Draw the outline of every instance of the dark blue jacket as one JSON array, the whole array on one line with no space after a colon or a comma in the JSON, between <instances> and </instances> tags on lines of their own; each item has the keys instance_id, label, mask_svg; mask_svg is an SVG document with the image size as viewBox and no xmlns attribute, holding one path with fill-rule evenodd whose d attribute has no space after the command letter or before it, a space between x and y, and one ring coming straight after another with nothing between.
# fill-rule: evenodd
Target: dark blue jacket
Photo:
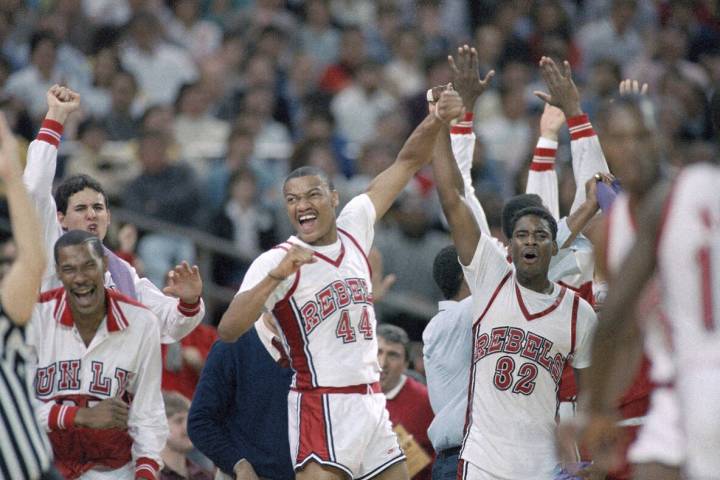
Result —
<instances>
[{"instance_id":1,"label":"dark blue jacket","mask_svg":"<svg viewBox=\"0 0 720 480\"><path fill-rule=\"evenodd\" d=\"M243 457L250 462L258 476L276 480L294 479L288 440L288 413L287 399L292 373L290 369L282 368L271 358L253 327L234 343L216 342L213 346L201 375L193 400L188 420L188 433L194 445L226 473L232 474L234 464Z\"/></svg>"}]
</instances>

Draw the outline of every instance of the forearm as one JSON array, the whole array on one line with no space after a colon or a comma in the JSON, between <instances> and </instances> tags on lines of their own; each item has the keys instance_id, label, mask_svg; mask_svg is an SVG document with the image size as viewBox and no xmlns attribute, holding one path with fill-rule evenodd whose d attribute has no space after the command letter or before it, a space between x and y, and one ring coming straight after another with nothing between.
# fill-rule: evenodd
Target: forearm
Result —
<instances>
[{"instance_id":1,"label":"forearm","mask_svg":"<svg viewBox=\"0 0 720 480\"><path fill-rule=\"evenodd\" d=\"M571 209L571 213L585 201L586 197L584 186L586 181L597 173L609 173L609 168L603 154L601 146L587 115L583 114L567 118L567 122L570 130L571 140L571 151L574 177L576 184L576 194Z\"/></svg>"},{"instance_id":2,"label":"forearm","mask_svg":"<svg viewBox=\"0 0 720 480\"><path fill-rule=\"evenodd\" d=\"M374 205L377 219L382 218L398 196L417 172L424 166L428 164L432 156L433 146L437 133L444 124L433 115L428 115L423 121L412 133L403 146L394 163L373 180L368 188L367 193Z\"/></svg>"},{"instance_id":3,"label":"forearm","mask_svg":"<svg viewBox=\"0 0 720 480\"><path fill-rule=\"evenodd\" d=\"M135 283L135 289L138 295L138 300L149 308L155 315L159 322L161 342L167 344L179 341L195 329L202 320L205 314L205 305L202 298L193 303L188 303L174 297L166 295L146 278L139 278L131 267Z\"/></svg>"},{"instance_id":4,"label":"forearm","mask_svg":"<svg viewBox=\"0 0 720 480\"><path fill-rule=\"evenodd\" d=\"M560 248L567 248L585 228L597 213L598 209L597 203L591 199L587 199L582 205L567 217L567 224L571 234L570 236Z\"/></svg>"},{"instance_id":5,"label":"forearm","mask_svg":"<svg viewBox=\"0 0 720 480\"><path fill-rule=\"evenodd\" d=\"M236 463L248 455L245 445L239 444L235 441L227 420L227 415L219 419L205 409L200 409L188 422L188 430L194 446L210 459L219 468L226 473L231 474Z\"/></svg>"},{"instance_id":6,"label":"forearm","mask_svg":"<svg viewBox=\"0 0 720 480\"><path fill-rule=\"evenodd\" d=\"M221 340L232 343L252 327L263 311L265 303L272 293L280 285L281 281L268 275L255 286L249 290L236 295L226 312L224 313L218 326L218 334Z\"/></svg>"},{"instance_id":7,"label":"forearm","mask_svg":"<svg viewBox=\"0 0 720 480\"><path fill-rule=\"evenodd\" d=\"M462 177L453 156L450 144L449 132L446 127L438 135L434 151L433 171L443 211L448 221L453 239L461 260L465 264L469 264L479 240L481 233L471 210L464 199L464 187Z\"/></svg>"},{"instance_id":8,"label":"forearm","mask_svg":"<svg viewBox=\"0 0 720 480\"><path fill-rule=\"evenodd\" d=\"M37 213L30 199L23 183L20 169L15 169L10 178L6 180L6 192L9 208L10 218L14 236L18 251L17 262L24 272L33 278L28 278L27 283L36 284L35 292L39 289L42 276L46 263L45 253L41 239L42 231Z\"/></svg>"},{"instance_id":9,"label":"forearm","mask_svg":"<svg viewBox=\"0 0 720 480\"><path fill-rule=\"evenodd\" d=\"M555 170L555 159L558 145L556 140L548 138L544 135L540 137L536 146L528 174L526 193L531 194L537 194L556 220L559 220L559 199L557 174Z\"/></svg>"}]
</instances>

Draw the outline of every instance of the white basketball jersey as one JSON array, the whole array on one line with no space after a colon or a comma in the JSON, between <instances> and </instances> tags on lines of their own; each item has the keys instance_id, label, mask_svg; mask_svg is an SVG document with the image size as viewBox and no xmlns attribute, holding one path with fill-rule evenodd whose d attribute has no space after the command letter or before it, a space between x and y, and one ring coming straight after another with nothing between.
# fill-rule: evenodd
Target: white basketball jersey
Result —
<instances>
[{"instance_id":1,"label":"white basketball jersey","mask_svg":"<svg viewBox=\"0 0 720 480\"><path fill-rule=\"evenodd\" d=\"M524 288L517 283L514 270L483 235L471 265L464 267L465 275L473 295L474 303L473 351L468 410L461 458L496 478L550 478L558 462L555 450L555 436L558 386L565 363L569 362L576 368L584 368L590 365L590 341L595 322L595 313L589 304L564 287L554 284L552 294L543 294Z\"/></svg>"},{"instance_id":2,"label":"white basketball jersey","mask_svg":"<svg viewBox=\"0 0 720 480\"><path fill-rule=\"evenodd\" d=\"M687 167L679 176L666 203L658 245L658 264L665 308L672 327L673 341L678 365L693 368L717 369L720 365L720 272L720 196L717 189L720 184L720 169L706 164Z\"/></svg>"},{"instance_id":3,"label":"white basketball jersey","mask_svg":"<svg viewBox=\"0 0 720 480\"><path fill-rule=\"evenodd\" d=\"M662 310L660 289L657 279L653 278L645 288L637 310L642 313L638 315L638 321L644 333L644 351L650 361L649 378L657 384L666 384L672 382L674 375L674 369L671 353L671 344L666 316ZM637 223L630 208L628 193L622 193L616 199L609 213L607 221L606 244L607 273L612 277L622 274L622 270L626 257L634 245L637 235Z\"/></svg>"},{"instance_id":4,"label":"white basketball jersey","mask_svg":"<svg viewBox=\"0 0 720 480\"><path fill-rule=\"evenodd\" d=\"M310 246L293 235L286 242L263 254L250 266L239 292L249 290L262 280L282 259L293 243L315 251L316 262L302 266L298 272L281 283L264 305L272 313L279 328L295 374L293 386L299 389L319 387L340 387L378 382L380 369L377 359L378 345L375 335L376 322L372 298L371 274L367 256L373 240L375 215L374 206L367 195L360 195L349 202L337 219L338 239L334 244L321 247Z\"/></svg>"}]
</instances>

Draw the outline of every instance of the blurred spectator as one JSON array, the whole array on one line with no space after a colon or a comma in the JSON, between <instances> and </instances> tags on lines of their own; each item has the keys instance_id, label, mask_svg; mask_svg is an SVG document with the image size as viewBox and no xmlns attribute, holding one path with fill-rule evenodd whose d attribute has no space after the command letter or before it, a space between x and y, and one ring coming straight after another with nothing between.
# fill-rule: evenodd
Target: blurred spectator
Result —
<instances>
[{"instance_id":1,"label":"blurred spectator","mask_svg":"<svg viewBox=\"0 0 720 480\"><path fill-rule=\"evenodd\" d=\"M222 33L219 27L214 23L200 18L200 0L170 0L169 4L173 15L167 27L168 37L182 47L197 61L214 53L221 43Z\"/></svg>"},{"instance_id":2,"label":"blurred spectator","mask_svg":"<svg viewBox=\"0 0 720 480\"><path fill-rule=\"evenodd\" d=\"M233 343L216 342L213 346L197 387L197 393L190 412L188 426L190 437L197 448L213 461L224 475L218 478L254 478L249 472L261 478L271 478L277 480L290 480L295 478L292 467L288 436L287 399L292 373L289 369L283 368L274 361L281 356L271 357L266 348L274 349L272 342L273 335L258 321L255 326Z\"/></svg>"},{"instance_id":3,"label":"blurred spectator","mask_svg":"<svg viewBox=\"0 0 720 480\"><path fill-rule=\"evenodd\" d=\"M588 24L579 31L578 39L583 61L584 71L586 71L601 58L608 58L614 60L624 68L642 53L642 41L639 34L634 28L632 23L636 10L637 0L612 0L612 6L608 17L602 17Z\"/></svg>"},{"instance_id":4,"label":"blurred spectator","mask_svg":"<svg viewBox=\"0 0 720 480\"><path fill-rule=\"evenodd\" d=\"M254 169L252 158L254 147L254 133L248 129L236 128L230 134L227 143L227 153L224 159L214 161L210 167L205 188L206 206L211 211L220 210L229 194L230 177L236 172L242 169ZM261 171L253 170L254 175L262 177Z\"/></svg>"},{"instance_id":5,"label":"blurred spectator","mask_svg":"<svg viewBox=\"0 0 720 480\"><path fill-rule=\"evenodd\" d=\"M441 0L431 0L427 1L418 2L417 7L412 9L417 15L416 22L422 42L423 52L424 56L431 56L446 55L450 52L452 43L446 32L442 21L445 10L441 6ZM462 22L451 26L450 31L459 37L467 35L467 31Z\"/></svg>"},{"instance_id":6,"label":"blurred spectator","mask_svg":"<svg viewBox=\"0 0 720 480\"><path fill-rule=\"evenodd\" d=\"M426 432L434 418L426 386L406 374L410 359L409 340L407 334L402 328L389 324L381 324L377 326L378 348L378 362L381 368L380 380L381 388L387 399L386 407L393 426L402 425L414 439L429 455L434 456L434 450ZM430 480L432 467L430 465L411 478L418 480Z\"/></svg>"},{"instance_id":7,"label":"blurred spectator","mask_svg":"<svg viewBox=\"0 0 720 480\"><path fill-rule=\"evenodd\" d=\"M502 110L499 116L489 118L480 122L475 122L476 135L486 147L488 156L493 159L497 160L505 175L504 183L515 174L529 157L531 150L532 132L526 109L526 101L524 91L518 88L503 88L500 93Z\"/></svg>"},{"instance_id":8,"label":"blurred spectator","mask_svg":"<svg viewBox=\"0 0 720 480\"><path fill-rule=\"evenodd\" d=\"M394 35L402 29L402 21L399 9L394 2L383 2L378 5L377 20L374 24L367 25L364 32L366 38L367 49L369 57L375 61L384 64L392 59L392 44Z\"/></svg>"},{"instance_id":9,"label":"blurred spectator","mask_svg":"<svg viewBox=\"0 0 720 480\"><path fill-rule=\"evenodd\" d=\"M387 229L378 229L376 236L376 246L383 255L385 270L396 274L397 280L392 291L407 295L420 302L434 302L440 299L441 293L432 278L432 266L430 262L418 262L417 258L433 258L436 252L449 242L448 236L430 228L433 221L432 212L428 207L429 202L417 193L409 191L397 201L392 212L393 224Z\"/></svg>"},{"instance_id":10,"label":"blurred spectator","mask_svg":"<svg viewBox=\"0 0 720 480\"><path fill-rule=\"evenodd\" d=\"M326 110L317 109L309 113L303 124L303 138L306 140L318 140L328 142L331 146L338 168L345 177L350 178L356 173L357 166L356 164L358 153L357 149L351 144L341 135L337 132L332 114Z\"/></svg>"},{"instance_id":11,"label":"blurred spectator","mask_svg":"<svg viewBox=\"0 0 720 480\"><path fill-rule=\"evenodd\" d=\"M361 30L357 27L352 26L344 29L341 34L340 47L337 62L331 65L326 69L321 77L319 86L323 90L331 94L336 94L348 86L351 82L356 71L366 60L365 38Z\"/></svg>"},{"instance_id":12,"label":"blurred spectator","mask_svg":"<svg viewBox=\"0 0 720 480\"><path fill-rule=\"evenodd\" d=\"M328 2L328 0L309 0L304 4L305 22L300 28L299 33L299 48L301 52L314 58L318 66L324 67L332 63L337 59L340 41L340 35L337 29L332 26Z\"/></svg>"},{"instance_id":13,"label":"blurred spectator","mask_svg":"<svg viewBox=\"0 0 720 480\"><path fill-rule=\"evenodd\" d=\"M190 84L186 84L181 87L176 102L177 115L174 124L175 138L181 149L181 158L189 163L202 178L207 176L209 159L224 156L230 127L228 123L213 117L209 112L210 108L209 98L200 82Z\"/></svg>"},{"instance_id":14,"label":"blurred spectator","mask_svg":"<svg viewBox=\"0 0 720 480\"><path fill-rule=\"evenodd\" d=\"M194 226L199 207L200 189L192 169L186 165L170 163L167 154L168 141L164 133L152 130L143 131L139 142L138 155L142 172L127 185L122 195L123 206L138 213L180 225ZM194 248L189 239L170 234L146 234L140 242L138 252L145 265L148 278L156 285L163 285L166 272L183 260L193 264Z\"/></svg>"},{"instance_id":15,"label":"blurred spectator","mask_svg":"<svg viewBox=\"0 0 720 480\"><path fill-rule=\"evenodd\" d=\"M600 59L592 65L587 78L586 87L581 98L583 111L588 114L589 118L593 119L596 113L604 101L608 100L617 93L619 83L622 79L622 75L620 67L617 63L612 60L606 59Z\"/></svg>"},{"instance_id":16,"label":"blurred spectator","mask_svg":"<svg viewBox=\"0 0 720 480\"><path fill-rule=\"evenodd\" d=\"M69 81L57 65L57 55L58 43L54 36L48 32L41 31L34 33L30 41L30 65L14 73L9 77L5 88L7 93L21 101L26 105L33 120L39 123L46 110L46 103L45 94L53 84L57 84Z\"/></svg>"},{"instance_id":17,"label":"blurred spectator","mask_svg":"<svg viewBox=\"0 0 720 480\"><path fill-rule=\"evenodd\" d=\"M354 75L352 84L336 95L331 104L331 110L337 122L339 132L345 137L352 141L362 145L372 140L376 128L376 124L382 113L389 111L395 107L396 101L383 87L380 66L373 62L368 61L359 66Z\"/></svg>"},{"instance_id":18,"label":"blurred spectator","mask_svg":"<svg viewBox=\"0 0 720 480\"><path fill-rule=\"evenodd\" d=\"M186 398L191 399L193 398L200 374L206 362L207 357L213 344L217 339L217 333L215 328L209 325L201 323L189 334L179 342L170 344L161 344L163 366L162 379L162 387L163 391L177 392Z\"/></svg>"},{"instance_id":19,"label":"blurred spectator","mask_svg":"<svg viewBox=\"0 0 720 480\"><path fill-rule=\"evenodd\" d=\"M394 57L384 68L384 74L387 80L390 82L389 89L402 98L410 97L420 92L425 90L424 77L422 70L422 47L419 37L412 28L407 28L395 33L393 45Z\"/></svg>"},{"instance_id":20,"label":"blurred spectator","mask_svg":"<svg viewBox=\"0 0 720 480\"><path fill-rule=\"evenodd\" d=\"M342 26L357 26L363 28L367 27L375 23L377 18L376 13L377 3L383 3L372 0L330 0L330 6L333 17L337 19Z\"/></svg>"},{"instance_id":21,"label":"blurred spectator","mask_svg":"<svg viewBox=\"0 0 720 480\"><path fill-rule=\"evenodd\" d=\"M114 74L110 88L110 106L109 110L103 119L103 123L108 135L109 139L115 141L126 141L135 138L138 133L138 122L134 114L134 103L137 93L137 83L134 76L129 72L120 70Z\"/></svg>"},{"instance_id":22,"label":"blurred spectator","mask_svg":"<svg viewBox=\"0 0 720 480\"><path fill-rule=\"evenodd\" d=\"M93 58L93 75L92 84L82 93L83 103L89 115L99 118L106 116L111 108L111 89L113 81L119 70L119 60L112 49L106 48L99 51Z\"/></svg>"},{"instance_id":23,"label":"blurred spectator","mask_svg":"<svg viewBox=\"0 0 720 480\"><path fill-rule=\"evenodd\" d=\"M77 148L70 157L65 167L65 177L80 174L89 175L105 186L105 192L111 201L118 200L127 183L139 173L139 167L132 157L123 154L122 150L114 149L112 145L107 143L108 135L103 124L93 119L87 119L78 126L78 141Z\"/></svg>"},{"instance_id":24,"label":"blurred spectator","mask_svg":"<svg viewBox=\"0 0 720 480\"><path fill-rule=\"evenodd\" d=\"M197 77L197 70L189 55L183 50L162 40L161 35L162 27L159 21L151 12L140 12L130 22L127 43L121 50L121 58L123 66L133 74L137 80L144 100L148 105L173 103L178 91L183 84L194 81Z\"/></svg>"},{"instance_id":25,"label":"blurred spectator","mask_svg":"<svg viewBox=\"0 0 720 480\"><path fill-rule=\"evenodd\" d=\"M261 253L273 247L279 241L275 231L275 220L272 212L260 203L255 176L248 167L241 167L235 171L230 176L226 200L222 208L215 212L208 223L207 231L221 238L228 239L234 243L236 253L242 257L245 261L239 261L219 254L213 260L213 273L214 281L221 285L238 288L245 273L251 262Z\"/></svg>"},{"instance_id":26,"label":"blurred spectator","mask_svg":"<svg viewBox=\"0 0 720 480\"><path fill-rule=\"evenodd\" d=\"M159 480L179 480L183 479L202 480L210 480L214 478L212 472L205 470L190 459L187 454L193 450L193 445L187 433L187 422L190 403L187 397L175 392L164 392L163 397L169 432L166 445L161 453L164 466L159 476Z\"/></svg>"}]
</instances>

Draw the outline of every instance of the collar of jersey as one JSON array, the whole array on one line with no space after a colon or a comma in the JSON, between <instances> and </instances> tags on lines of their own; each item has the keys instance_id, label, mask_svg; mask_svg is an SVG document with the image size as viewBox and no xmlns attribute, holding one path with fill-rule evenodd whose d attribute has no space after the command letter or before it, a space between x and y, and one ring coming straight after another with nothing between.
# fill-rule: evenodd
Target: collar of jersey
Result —
<instances>
[{"instance_id":1,"label":"collar of jersey","mask_svg":"<svg viewBox=\"0 0 720 480\"><path fill-rule=\"evenodd\" d=\"M336 267L338 267L342 261L345 253L345 246L338 234L338 240L332 244L321 246L315 246L305 243L296 236L292 236L288 239L288 243L294 244L313 250L316 257ZM332 258L333 255L337 255L335 259Z\"/></svg>"},{"instance_id":2,"label":"collar of jersey","mask_svg":"<svg viewBox=\"0 0 720 480\"><path fill-rule=\"evenodd\" d=\"M515 284L516 294L520 308L527 321L532 321L542 317L554 311L561 303L565 295L567 288L563 286L558 293L557 290L557 284L553 283L553 292L549 294L543 294L535 292L520 285L516 279ZM530 313L525 304L523 297L523 295L534 296L538 298L552 298L553 295L556 295L555 301L546 309L537 313Z\"/></svg>"}]
</instances>

